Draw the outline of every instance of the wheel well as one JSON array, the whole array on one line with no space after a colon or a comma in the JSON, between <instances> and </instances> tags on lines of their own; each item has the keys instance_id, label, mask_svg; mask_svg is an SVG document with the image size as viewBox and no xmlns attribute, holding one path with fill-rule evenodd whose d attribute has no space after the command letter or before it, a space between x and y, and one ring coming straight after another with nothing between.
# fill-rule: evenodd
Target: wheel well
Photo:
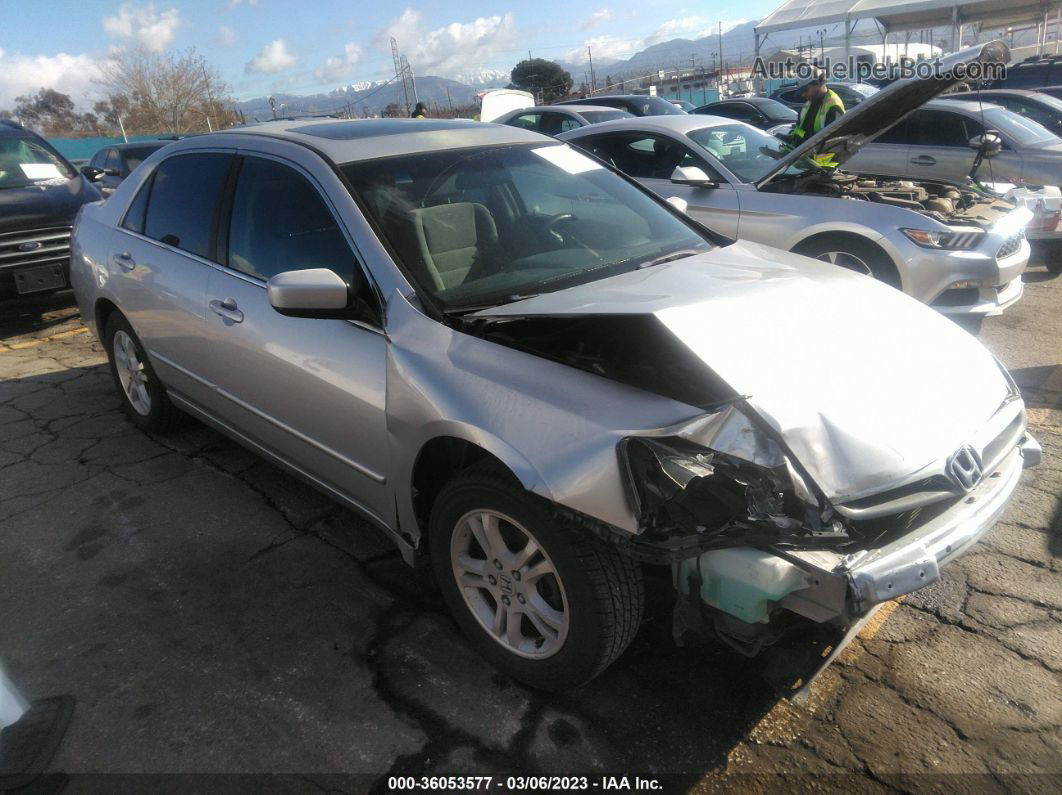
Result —
<instances>
[{"instance_id":1,"label":"wheel well","mask_svg":"<svg viewBox=\"0 0 1062 795\"><path fill-rule=\"evenodd\" d=\"M520 485L518 478L501 460L488 451L469 441L453 437L436 437L425 444L421 449L414 465L412 480L412 493L413 505L418 524L423 533L427 531L430 513L436 497L444 485L459 472L477 464L489 465L496 472L512 479L515 484Z\"/></svg>"},{"instance_id":2,"label":"wheel well","mask_svg":"<svg viewBox=\"0 0 1062 795\"><path fill-rule=\"evenodd\" d=\"M849 232L821 232L804 239L793 246L792 251L799 254L825 243L851 242L872 250L879 255L880 260L877 264L878 269L882 269L881 273L875 272L875 277L901 290L902 280L891 256L880 245L857 233Z\"/></svg>"},{"instance_id":3,"label":"wheel well","mask_svg":"<svg viewBox=\"0 0 1062 795\"><path fill-rule=\"evenodd\" d=\"M95 309L96 333L102 340L107 322L112 313L118 311L117 306L107 299L99 299L96 304Z\"/></svg>"}]
</instances>

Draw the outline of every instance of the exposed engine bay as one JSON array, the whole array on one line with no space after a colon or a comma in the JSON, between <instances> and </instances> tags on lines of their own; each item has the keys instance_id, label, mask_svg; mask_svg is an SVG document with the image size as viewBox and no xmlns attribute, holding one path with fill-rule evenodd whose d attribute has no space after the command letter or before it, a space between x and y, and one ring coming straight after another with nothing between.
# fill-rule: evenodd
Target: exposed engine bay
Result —
<instances>
[{"instance_id":1,"label":"exposed engine bay","mask_svg":"<svg viewBox=\"0 0 1062 795\"><path fill-rule=\"evenodd\" d=\"M1013 205L1004 199L970 188L929 181L917 181L853 174L841 170L831 173L814 173L791 180L777 180L765 189L775 192L794 194L806 194L879 203L916 211L942 223L972 225L987 229L1004 215L1013 210Z\"/></svg>"}]
</instances>

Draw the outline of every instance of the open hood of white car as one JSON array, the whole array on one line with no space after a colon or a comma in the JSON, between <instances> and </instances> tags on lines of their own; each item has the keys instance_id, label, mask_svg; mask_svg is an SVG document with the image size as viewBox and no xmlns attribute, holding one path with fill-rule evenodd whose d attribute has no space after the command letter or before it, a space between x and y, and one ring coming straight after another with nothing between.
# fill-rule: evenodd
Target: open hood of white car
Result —
<instances>
[{"instance_id":1,"label":"open hood of white car","mask_svg":"<svg viewBox=\"0 0 1062 795\"><path fill-rule=\"evenodd\" d=\"M760 188L804 158L831 153L840 166L853 156L865 143L882 134L927 102L966 79L963 68L975 63L1007 63L1010 59L1010 50L1004 42L997 40L969 48L942 60L938 76L925 78L913 77L896 81L857 105L838 119L794 149L756 184Z\"/></svg>"},{"instance_id":2,"label":"open hood of white car","mask_svg":"<svg viewBox=\"0 0 1062 795\"><path fill-rule=\"evenodd\" d=\"M737 394L748 396L747 404L782 435L787 445L829 498L841 502L873 494L910 480L966 443L992 416L1010 394L1009 382L993 356L973 337L926 306L869 277L786 252L744 241L703 254L484 310L472 317L497 319L651 315Z\"/></svg>"}]
</instances>

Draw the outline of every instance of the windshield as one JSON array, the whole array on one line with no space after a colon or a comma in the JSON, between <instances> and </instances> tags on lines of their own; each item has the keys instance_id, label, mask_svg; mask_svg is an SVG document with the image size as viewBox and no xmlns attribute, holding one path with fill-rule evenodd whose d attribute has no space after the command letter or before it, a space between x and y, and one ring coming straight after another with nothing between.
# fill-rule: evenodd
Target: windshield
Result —
<instances>
[{"instance_id":1,"label":"windshield","mask_svg":"<svg viewBox=\"0 0 1062 795\"><path fill-rule=\"evenodd\" d=\"M1057 143L1061 140L1041 124L1031 119L1000 108L983 109L983 115L986 128L997 130L1020 146L1027 146L1051 143Z\"/></svg>"},{"instance_id":2,"label":"windshield","mask_svg":"<svg viewBox=\"0 0 1062 795\"><path fill-rule=\"evenodd\" d=\"M641 115L645 116L650 115L685 115L685 111L668 101L660 97L654 96L646 96L636 98L641 103Z\"/></svg>"},{"instance_id":3,"label":"windshield","mask_svg":"<svg viewBox=\"0 0 1062 795\"><path fill-rule=\"evenodd\" d=\"M626 118L633 118L633 114L618 109L607 111L578 111L589 123L593 124Z\"/></svg>"},{"instance_id":4,"label":"windshield","mask_svg":"<svg viewBox=\"0 0 1062 795\"><path fill-rule=\"evenodd\" d=\"M1062 101L1056 97L1046 94L1038 94L1035 98L1035 100L1038 104L1049 107L1057 113L1062 113Z\"/></svg>"},{"instance_id":5,"label":"windshield","mask_svg":"<svg viewBox=\"0 0 1062 795\"><path fill-rule=\"evenodd\" d=\"M550 144L452 150L353 163L341 167L361 202L414 281L446 310L490 306L583 283L711 249L709 240L649 195L589 157L565 145Z\"/></svg>"},{"instance_id":6,"label":"windshield","mask_svg":"<svg viewBox=\"0 0 1062 795\"><path fill-rule=\"evenodd\" d=\"M75 175L61 158L47 147L32 139L26 138L0 138L0 188L16 188L67 180Z\"/></svg>"},{"instance_id":7,"label":"windshield","mask_svg":"<svg viewBox=\"0 0 1062 795\"><path fill-rule=\"evenodd\" d=\"M856 93L863 95L863 97L869 97L877 93L879 89L872 85L865 83L851 83L849 84L844 84L845 87Z\"/></svg>"},{"instance_id":8,"label":"windshield","mask_svg":"<svg viewBox=\"0 0 1062 795\"><path fill-rule=\"evenodd\" d=\"M788 146L776 136L742 123L733 123L702 128L688 132L687 136L744 182L757 182L777 165L777 161L788 154ZM787 169L783 174L796 174L816 168L809 160L803 158Z\"/></svg>"}]
</instances>

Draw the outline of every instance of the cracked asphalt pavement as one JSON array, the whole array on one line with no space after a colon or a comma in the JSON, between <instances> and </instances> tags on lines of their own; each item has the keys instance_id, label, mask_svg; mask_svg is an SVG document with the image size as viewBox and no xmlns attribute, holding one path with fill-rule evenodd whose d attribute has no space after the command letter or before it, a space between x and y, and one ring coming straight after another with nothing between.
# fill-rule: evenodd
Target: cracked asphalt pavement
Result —
<instances>
[{"instance_id":1,"label":"cracked asphalt pavement","mask_svg":"<svg viewBox=\"0 0 1062 795\"><path fill-rule=\"evenodd\" d=\"M807 708L781 700L770 683L772 659L748 660L719 647L679 648L672 642L665 583L656 583L647 622L630 650L598 680L573 693L543 696L496 674L471 651L442 608L428 572L408 569L379 531L261 459L199 424L160 438L144 435L123 419L101 348L70 307L0 319L0 663L30 700L67 693L77 701L72 720L50 770L76 774L288 773L301 785L363 790L385 789L388 775L588 773L669 775L672 788L769 790L779 784L881 790L1058 791L1062 769L1062 280L1036 268L1027 274L1024 301L986 324L980 338L1011 368L1029 403L1031 428L1045 449L1042 467L1027 472L1002 522L969 554L944 569L940 582L884 610L816 684Z\"/></svg>"}]
</instances>

